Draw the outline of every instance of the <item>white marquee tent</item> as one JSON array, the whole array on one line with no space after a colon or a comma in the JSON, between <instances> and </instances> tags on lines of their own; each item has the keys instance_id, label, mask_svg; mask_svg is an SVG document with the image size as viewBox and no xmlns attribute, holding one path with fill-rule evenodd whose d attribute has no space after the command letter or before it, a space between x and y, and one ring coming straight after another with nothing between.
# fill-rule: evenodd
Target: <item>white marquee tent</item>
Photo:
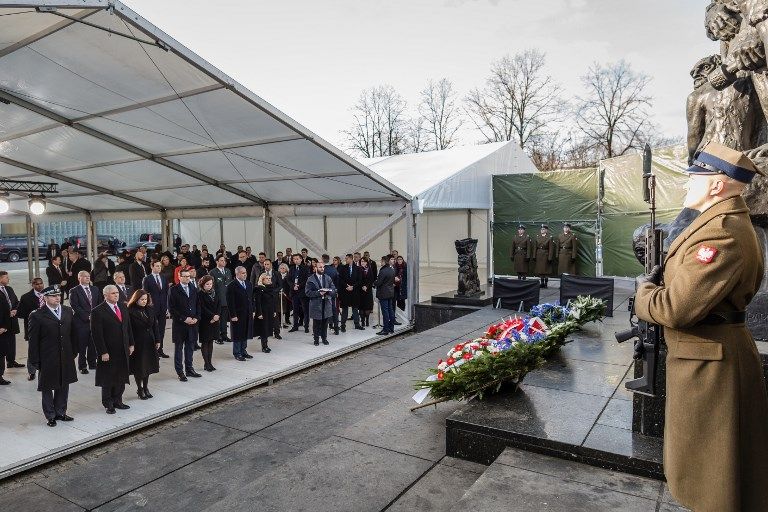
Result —
<instances>
[{"instance_id":1,"label":"white marquee tent","mask_svg":"<svg viewBox=\"0 0 768 512\"><path fill-rule=\"evenodd\" d=\"M317 231L317 221L336 214L355 221L355 238L346 249L366 246L404 218L403 237L397 243L402 252L418 259L417 221L409 195L328 143L208 63L117 0L79 0L45 1L0 0L0 179L56 182L60 193L47 198L48 210L38 220L86 219L88 237L93 241L96 219L161 219L165 246L169 246L172 219L201 219L256 218L261 221L264 249L274 252L276 223L315 254L327 249L330 233ZM12 191L11 210L1 222L26 222L33 237L36 225L26 210L27 196ZM418 270L409 273L409 296L417 299ZM357 219L380 215L379 219L358 223Z\"/></svg>"}]
</instances>

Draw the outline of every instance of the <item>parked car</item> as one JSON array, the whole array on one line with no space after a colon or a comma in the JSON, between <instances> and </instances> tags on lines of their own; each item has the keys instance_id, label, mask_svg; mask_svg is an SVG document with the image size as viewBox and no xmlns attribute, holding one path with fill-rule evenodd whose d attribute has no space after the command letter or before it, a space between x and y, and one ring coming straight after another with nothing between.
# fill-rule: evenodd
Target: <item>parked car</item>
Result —
<instances>
[{"instance_id":1,"label":"parked car","mask_svg":"<svg viewBox=\"0 0 768 512\"><path fill-rule=\"evenodd\" d=\"M105 252L108 254L113 255L117 253L126 243L111 235L97 235L97 253ZM70 243L72 247L77 248L80 253L84 255L87 253L87 237L84 235L76 235L65 238L64 241Z\"/></svg>"},{"instance_id":2,"label":"parked car","mask_svg":"<svg viewBox=\"0 0 768 512\"><path fill-rule=\"evenodd\" d=\"M136 244L137 248L141 242L152 242L161 243L162 235L161 233L143 233L139 235L139 244ZM178 236L178 234L174 233L173 237L174 241Z\"/></svg>"},{"instance_id":3,"label":"parked car","mask_svg":"<svg viewBox=\"0 0 768 512\"><path fill-rule=\"evenodd\" d=\"M149 241L141 242L141 241L134 244L131 244L123 248L125 249L123 250L133 253L140 247L146 247L148 251L152 251L159 245L161 245L159 241Z\"/></svg>"},{"instance_id":4,"label":"parked car","mask_svg":"<svg viewBox=\"0 0 768 512\"><path fill-rule=\"evenodd\" d=\"M27 237L23 235L18 236L6 236L0 237L0 261L16 262L28 258ZM38 238L39 256L40 260L46 259L48 250L46 243Z\"/></svg>"}]
</instances>

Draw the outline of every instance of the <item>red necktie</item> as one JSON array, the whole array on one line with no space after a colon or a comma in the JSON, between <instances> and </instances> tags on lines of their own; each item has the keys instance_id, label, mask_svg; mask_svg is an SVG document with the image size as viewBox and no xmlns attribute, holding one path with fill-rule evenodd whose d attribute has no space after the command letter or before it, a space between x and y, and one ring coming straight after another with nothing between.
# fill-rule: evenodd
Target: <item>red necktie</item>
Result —
<instances>
[{"instance_id":1,"label":"red necktie","mask_svg":"<svg viewBox=\"0 0 768 512\"><path fill-rule=\"evenodd\" d=\"M122 317L121 312L119 306L115 305L114 308L114 310L119 321L122 322Z\"/></svg>"}]
</instances>

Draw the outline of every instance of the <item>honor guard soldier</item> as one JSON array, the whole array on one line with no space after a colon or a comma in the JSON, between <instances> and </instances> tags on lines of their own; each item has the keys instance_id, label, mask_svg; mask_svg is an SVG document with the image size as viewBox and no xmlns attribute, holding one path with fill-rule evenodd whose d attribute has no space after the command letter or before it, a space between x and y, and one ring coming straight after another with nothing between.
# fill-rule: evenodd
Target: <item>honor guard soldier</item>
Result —
<instances>
[{"instance_id":1,"label":"honor guard soldier","mask_svg":"<svg viewBox=\"0 0 768 512\"><path fill-rule=\"evenodd\" d=\"M537 235L535 243L536 250L535 255L535 274L540 278L540 288L546 288L548 283L548 277L552 272L552 262L555 256L556 250L556 246L553 238L549 233L549 226L542 223L539 236Z\"/></svg>"},{"instance_id":2,"label":"honor guard soldier","mask_svg":"<svg viewBox=\"0 0 768 512\"><path fill-rule=\"evenodd\" d=\"M75 363L77 352L73 345L74 337L74 312L70 307L61 305L61 289L55 284L44 289L42 293L44 305L29 315L29 323L28 367L31 375L35 371L39 372L38 391L42 392L42 408L48 426L55 427L58 421L71 421L74 419L66 414L68 401L69 385L77 381L77 373Z\"/></svg>"},{"instance_id":3,"label":"honor guard soldier","mask_svg":"<svg viewBox=\"0 0 768 512\"><path fill-rule=\"evenodd\" d=\"M558 275L567 274L576 275L576 262L578 247L578 239L575 234L571 231L572 226L569 222L563 225L563 233L558 236L558 241L557 245L558 253Z\"/></svg>"},{"instance_id":4,"label":"honor guard soldier","mask_svg":"<svg viewBox=\"0 0 768 512\"><path fill-rule=\"evenodd\" d=\"M526 229L524 225L520 224L517 230L517 234L513 239L510 253L510 257L514 265L514 270L517 275L519 280L526 280L529 269L529 264L533 251L533 243L531 237L526 233Z\"/></svg>"},{"instance_id":5,"label":"honor guard soldier","mask_svg":"<svg viewBox=\"0 0 768 512\"><path fill-rule=\"evenodd\" d=\"M701 212L670 244L662 277L657 270L639 278L635 303L638 318L663 326L668 350L666 358L666 416L664 438L664 470L671 494L682 505L698 512L767 510L768 504L768 400L759 353L745 322L745 309L758 290L764 275L763 258L745 201L741 196L756 174L766 175L743 153L716 143L709 143L695 158L690 169L684 206Z\"/></svg>"}]
</instances>

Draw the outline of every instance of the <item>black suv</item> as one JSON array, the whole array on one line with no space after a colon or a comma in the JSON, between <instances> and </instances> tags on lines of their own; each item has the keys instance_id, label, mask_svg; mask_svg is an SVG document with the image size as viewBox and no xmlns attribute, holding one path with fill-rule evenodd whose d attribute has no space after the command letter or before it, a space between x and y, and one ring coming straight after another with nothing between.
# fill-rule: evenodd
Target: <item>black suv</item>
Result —
<instances>
[{"instance_id":1,"label":"black suv","mask_svg":"<svg viewBox=\"0 0 768 512\"><path fill-rule=\"evenodd\" d=\"M116 255L119 250L127 244L112 235L97 235L97 253L105 252L111 255ZM69 243L71 246L76 248L83 255L87 254L87 239L85 235L76 235L64 239L64 241Z\"/></svg>"},{"instance_id":2,"label":"black suv","mask_svg":"<svg viewBox=\"0 0 768 512\"><path fill-rule=\"evenodd\" d=\"M28 258L27 237L22 235L20 236L6 236L0 237L0 261L16 262ZM38 238L39 256L41 260L47 259L47 244Z\"/></svg>"}]
</instances>

